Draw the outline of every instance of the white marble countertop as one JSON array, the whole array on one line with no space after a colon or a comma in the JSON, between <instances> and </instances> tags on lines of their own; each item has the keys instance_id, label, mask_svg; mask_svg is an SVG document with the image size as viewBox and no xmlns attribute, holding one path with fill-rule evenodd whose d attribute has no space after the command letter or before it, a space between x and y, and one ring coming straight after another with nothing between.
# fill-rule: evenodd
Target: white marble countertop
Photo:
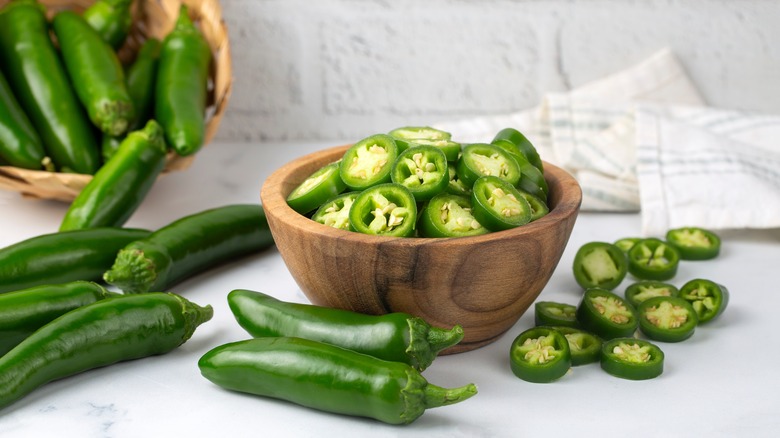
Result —
<instances>
[{"instance_id":1,"label":"white marble countertop","mask_svg":"<svg viewBox=\"0 0 780 438\"><path fill-rule=\"evenodd\" d=\"M109 366L50 383L0 412L1 437L142 437L175 436L201 437L298 436L336 437L351 436L467 437L568 436L723 436L775 436L780 423L780 379L776 370L780 359L776 330L780 302L778 266L780 259L780 230L722 231L723 249L720 258L705 262L683 262L673 283L679 286L692 277L710 278L727 286L732 293L728 309L718 320L699 328L690 340L677 344L660 344L666 354L666 369L660 378L639 382L623 380L608 375L596 365L576 367L555 384L531 384L515 378L508 366L509 346L516 335L533 325L533 312L526 313L508 333L493 344L471 352L439 357L423 375L439 386L458 386L470 382L478 384L479 394L464 403L430 410L410 426L390 426L379 422L324 413L287 403L222 390L200 376L197 366L199 357L214 346L249 337L232 318L225 295L235 288L258 290L289 301L307 302L274 249L204 273L172 288L194 302L214 306L215 317L196 331L192 339L169 354ZM127 226L155 229L185 215L229 203L258 202L261 183L274 169L296 157L329 145L323 143L250 145L212 144L201 152L189 170L162 177ZM578 247L591 240L611 241L639 233L639 215L581 213L559 266L539 299L577 304L581 292L571 274L571 263ZM13 193L0 192L0 247L56 230L67 206L59 202L26 200ZM627 278L617 291L622 291L631 280Z\"/></svg>"}]
</instances>

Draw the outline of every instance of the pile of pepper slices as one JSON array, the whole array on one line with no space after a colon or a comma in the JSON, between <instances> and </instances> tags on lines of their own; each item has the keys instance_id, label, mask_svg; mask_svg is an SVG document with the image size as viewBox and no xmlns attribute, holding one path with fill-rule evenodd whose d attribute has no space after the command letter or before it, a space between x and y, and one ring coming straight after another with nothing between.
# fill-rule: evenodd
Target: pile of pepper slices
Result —
<instances>
[{"instance_id":1,"label":"pile of pepper slices","mask_svg":"<svg viewBox=\"0 0 780 438\"><path fill-rule=\"evenodd\" d=\"M684 227L668 231L664 240L656 238L622 238L613 243L596 241L587 243L578 249L573 264L574 279L585 291L578 305L545 301L535 303L535 327L522 332L512 343L510 353L512 370L520 379L540 383L551 382L565 375L570 367L598 362L605 371L617 377L633 380L643 380L658 377L663 371L665 356L661 348L648 340L664 342L680 342L692 337L697 326L707 323L721 314L728 304L729 292L725 286L706 279L693 279L678 288L667 282L675 276L680 260L708 260L718 256L722 240L714 232L696 227ZM638 280L627 287L622 297L613 292L629 273ZM649 340L635 338L637 330Z\"/></svg>"},{"instance_id":2,"label":"pile of pepper slices","mask_svg":"<svg viewBox=\"0 0 780 438\"><path fill-rule=\"evenodd\" d=\"M473 236L522 226L548 214L547 198L548 186L543 174L543 163L534 147L523 134L512 128L502 129L490 143L461 144L452 140L450 133L429 127L402 127L385 134L376 134L360 140L349 148L340 160L318 169L290 193L287 200L289 207L315 221L331 227L368 234L398 237L452 237Z\"/></svg>"}]
</instances>

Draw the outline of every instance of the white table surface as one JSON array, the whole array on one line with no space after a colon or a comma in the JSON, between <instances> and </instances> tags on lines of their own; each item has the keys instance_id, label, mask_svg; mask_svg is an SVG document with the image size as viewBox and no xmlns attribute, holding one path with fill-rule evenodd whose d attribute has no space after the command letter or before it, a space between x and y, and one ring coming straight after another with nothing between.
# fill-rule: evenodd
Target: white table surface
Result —
<instances>
[{"instance_id":1,"label":"white table surface","mask_svg":"<svg viewBox=\"0 0 780 438\"><path fill-rule=\"evenodd\" d=\"M167 355L121 363L50 383L0 412L0 437L217 437L294 436L341 437L347 436L470 437L575 436L760 437L777 436L780 419L780 343L777 337L780 303L780 229L721 232L723 245L721 257L707 262L682 262L673 283L679 286L691 278L708 278L726 285L732 294L728 309L720 318L698 329L692 338L679 344L659 344L666 353L665 373L657 379L637 382L611 377L594 364L575 368L556 383L535 385L515 378L508 366L508 351L514 336L533 325L533 311L525 313L511 330L493 344L471 352L439 357L424 374L429 381L440 386L458 386L470 382L478 384L479 394L460 404L430 410L409 426L390 426L376 421L324 413L282 402L222 390L200 376L196 363L202 354L217 345L249 337L234 320L225 300L228 292L237 288L258 290L288 301L307 302L275 249L211 270L171 288L194 302L214 306L215 318L200 327L188 342ZM273 170L294 158L330 145L325 143L275 144L256 145L212 144L201 152L189 170L162 177L127 226L157 229L180 217L224 204L258 202L261 183ZM577 304L581 293L572 276L571 263L580 245L593 240L611 241L640 233L640 215L580 213L562 260L539 299ZM0 191L0 247L34 236L55 231L68 205L59 202L26 200L13 193ZM622 291L630 281L629 277L617 290Z\"/></svg>"}]
</instances>

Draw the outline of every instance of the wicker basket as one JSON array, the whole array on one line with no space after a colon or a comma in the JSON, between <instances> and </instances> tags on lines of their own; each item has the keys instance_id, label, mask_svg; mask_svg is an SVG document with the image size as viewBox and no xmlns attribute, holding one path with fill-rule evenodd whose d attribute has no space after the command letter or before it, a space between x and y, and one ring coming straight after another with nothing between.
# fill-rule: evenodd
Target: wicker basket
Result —
<instances>
[{"instance_id":1,"label":"wicker basket","mask_svg":"<svg viewBox=\"0 0 780 438\"><path fill-rule=\"evenodd\" d=\"M147 37L155 37L162 40L173 27L182 3L188 6L190 15L205 37L211 47L213 59L211 64L206 119L205 144L212 139L224 114L232 87L232 71L230 50L227 29L222 17L221 6L217 0L134 0L132 8L134 23L126 42L118 52L120 59L126 62L132 60L137 50ZM0 166L0 189L19 192L26 197L67 201L72 201L91 179L90 175L72 174L30 170L7 166ZM52 16L57 10L68 9L82 11L95 1L92 0L39 0L41 4L45 5ZM164 173L186 169L192 162L194 156L182 157L170 152ZM0 8L10 1L0 0Z\"/></svg>"}]
</instances>

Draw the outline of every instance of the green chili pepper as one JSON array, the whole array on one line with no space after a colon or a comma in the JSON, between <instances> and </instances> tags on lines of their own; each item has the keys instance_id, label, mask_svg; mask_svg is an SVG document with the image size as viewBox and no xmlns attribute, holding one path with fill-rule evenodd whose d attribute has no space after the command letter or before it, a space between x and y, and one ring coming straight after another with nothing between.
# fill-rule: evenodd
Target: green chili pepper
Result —
<instances>
[{"instance_id":1,"label":"green chili pepper","mask_svg":"<svg viewBox=\"0 0 780 438\"><path fill-rule=\"evenodd\" d=\"M377 134L358 141L346 151L340 165L340 177L350 190L359 191L380 184L390 182L392 166L398 155L398 146L391 136L381 134Z\"/></svg>"},{"instance_id":2,"label":"green chili pepper","mask_svg":"<svg viewBox=\"0 0 780 438\"><path fill-rule=\"evenodd\" d=\"M14 95L2 72L0 72L0 157L9 164L16 167L37 170L42 169L49 160L46 155L41 139Z\"/></svg>"},{"instance_id":3,"label":"green chili pepper","mask_svg":"<svg viewBox=\"0 0 780 438\"><path fill-rule=\"evenodd\" d=\"M405 363L421 371L429 367L439 352L460 342L464 336L462 327L458 325L449 330L433 327L421 318L399 312L382 315L367 315L346 310L281 301L263 293L246 290L233 290L228 295L229 306L240 326L254 337L297 337L327 343L386 360Z\"/></svg>"},{"instance_id":4,"label":"green chili pepper","mask_svg":"<svg viewBox=\"0 0 780 438\"><path fill-rule=\"evenodd\" d=\"M115 155L106 163L100 169L74 200L65 215L60 227L60 231L101 227L114 227L123 225L142 202L165 165L166 147L160 126L152 119L143 130L131 132L123 141Z\"/></svg>"},{"instance_id":5,"label":"green chili pepper","mask_svg":"<svg viewBox=\"0 0 780 438\"><path fill-rule=\"evenodd\" d=\"M392 182L403 185L410 190L418 202L429 200L438 194L444 192L450 182L447 159L443 151L432 146L413 146L400 153L391 168L391 178Z\"/></svg>"},{"instance_id":6,"label":"green chili pepper","mask_svg":"<svg viewBox=\"0 0 780 438\"><path fill-rule=\"evenodd\" d=\"M636 308L644 301L651 298L661 296L678 296L679 292L676 286L667 283L655 281L639 281L628 286L625 291L625 297L627 302Z\"/></svg>"},{"instance_id":7,"label":"green chili pepper","mask_svg":"<svg viewBox=\"0 0 780 438\"><path fill-rule=\"evenodd\" d=\"M601 367L608 373L617 377L632 380L643 380L655 378L663 374L664 354L660 348L649 342L632 338L618 338L605 342L602 347Z\"/></svg>"},{"instance_id":8,"label":"green chili pepper","mask_svg":"<svg viewBox=\"0 0 780 438\"><path fill-rule=\"evenodd\" d=\"M553 329L563 334L568 342L571 355L571 366L579 366L599 361L601 355L602 345L602 340L596 335L578 328L567 326L552 326Z\"/></svg>"},{"instance_id":9,"label":"green chili pepper","mask_svg":"<svg viewBox=\"0 0 780 438\"><path fill-rule=\"evenodd\" d=\"M429 384L418 371L404 363L387 361L336 346L300 338L268 337L235 342L219 346L206 353L198 362L202 376L218 385L231 390L289 401L307 407L340 414L373 418L389 424L408 424L420 417L426 409L458 403L476 394L476 386L471 384L458 388L448 389Z\"/></svg>"},{"instance_id":10,"label":"green chili pepper","mask_svg":"<svg viewBox=\"0 0 780 438\"><path fill-rule=\"evenodd\" d=\"M626 276L628 265L625 255L621 249L614 245L606 242L589 242L579 248L575 256L573 264L573 271L576 282L584 289L595 287L611 290L618 286Z\"/></svg>"},{"instance_id":11,"label":"green chili pepper","mask_svg":"<svg viewBox=\"0 0 780 438\"><path fill-rule=\"evenodd\" d=\"M0 294L0 357L38 329L56 318L72 310L115 295L96 283L83 281L77 281L69 283L38 286L17 291Z\"/></svg>"},{"instance_id":12,"label":"green chili pepper","mask_svg":"<svg viewBox=\"0 0 780 438\"><path fill-rule=\"evenodd\" d=\"M324 204L328 200L338 195L345 190L346 186L339 175L340 161L323 166L308 177L300 184L288 195L287 200L288 205L294 210L301 214L305 215L315 210Z\"/></svg>"},{"instance_id":13,"label":"green chili pepper","mask_svg":"<svg viewBox=\"0 0 780 438\"><path fill-rule=\"evenodd\" d=\"M516 376L523 380L535 383L547 383L559 379L571 368L571 354L568 342L562 333L548 327L534 327L523 332L516 337L511 346L510 355L510 365L513 372Z\"/></svg>"},{"instance_id":14,"label":"green chili pepper","mask_svg":"<svg viewBox=\"0 0 780 438\"><path fill-rule=\"evenodd\" d=\"M576 318L576 313L577 307L573 305L562 303L546 301L535 302L534 309L535 326L555 326L578 327L579 324Z\"/></svg>"},{"instance_id":15,"label":"green chili pepper","mask_svg":"<svg viewBox=\"0 0 780 438\"><path fill-rule=\"evenodd\" d=\"M473 216L471 202L469 198L448 193L442 193L431 199L423 210L419 222L420 232L423 237L461 237L485 234L490 231L480 224L478 220Z\"/></svg>"},{"instance_id":16,"label":"green chili pepper","mask_svg":"<svg viewBox=\"0 0 780 438\"><path fill-rule=\"evenodd\" d=\"M583 328L594 333L604 339L609 339L632 336L638 327L638 320L635 310L624 300L615 294L607 290L598 288L592 288L586 290L577 309L577 319Z\"/></svg>"},{"instance_id":17,"label":"green chili pepper","mask_svg":"<svg viewBox=\"0 0 780 438\"><path fill-rule=\"evenodd\" d=\"M152 117L154 102L155 82L161 44L159 40L150 37L142 45L135 59L126 72L127 89L135 110L135 117L127 131L134 131L142 128ZM101 151L104 162L107 162L116 151L124 138L124 136L115 136L104 134L102 140Z\"/></svg>"},{"instance_id":18,"label":"green chili pepper","mask_svg":"<svg viewBox=\"0 0 780 438\"><path fill-rule=\"evenodd\" d=\"M348 231L352 231L349 221L349 214L352 205L360 192L349 192L340 195L324 203L312 216L312 220L331 227Z\"/></svg>"},{"instance_id":19,"label":"green chili pepper","mask_svg":"<svg viewBox=\"0 0 780 438\"><path fill-rule=\"evenodd\" d=\"M155 105L155 117L163 126L168 144L180 155L192 155L201 148L205 140L205 113L207 94L208 71L211 58L210 48L203 36L190 20L186 5L182 4L175 27L165 38L161 50L156 82Z\"/></svg>"},{"instance_id":20,"label":"green chili pepper","mask_svg":"<svg viewBox=\"0 0 780 438\"><path fill-rule=\"evenodd\" d=\"M697 314L689 302L679 297L664 297L660 296L645 300L638 306L637 311L639 318L639 328L649 339L665 342L680 342L692 336L698 323Z\"/></svg>"},{"instance_id":21,"label":"green chili pepper","mask_svg":"<svg viewBox=\"0 0 780 438\"><path fill-rule=\"evenodd\" d=\"M111 266L119 250L131 242L151 234L148 230L115 228L97 228L95 229L69 231L37 236L0 249L0 292L4 292L24 289L39 285L63 283L78 280L99 280L104 272Z\"/></svg>"},{"instance_id":22,"label":"green chili pepper","mask_svg":"<svg viewBox=\"0 0 780 438\"><path fill-rule=\"evenodd\" d=\"M717 257L720 251L721 241L719 237L711 231L702 228L694 227L684 227L670 230L666 233L666 241L678 251L681 259L686 260L708 260Z\"/></svg>"},{"instance_id":23,"label":"green chili pepper","mask_svg":"<svg viewBox=\"0 0 780 438\"><path fill-rule=\"evenodd\" d=\"M52 21L52 26L59 42L63 60L76 93L92 121L101 131L110 135L120 135L126 132L135 115L133 103L126 86L124 72L115 52L81 16L69 9L56 14Z\"/></svg>"},{"instance_id":24,"label":"green chili pepper","mask_svg":"<svg viewBox=\"0 0 780 438\"><path fill-rule=\"evenodd\" d=\"M699 323L707 323L724 312L729 300L729 290L724 286L709 280L703 279L693 279L684 284L680 289L679 296L687 301L691 304L697 315Z\"/></svg>"},{"instance_id":25,"label":"green chili pepper","mask_svg":"<svg viewBox=\"0 0 780 438\"><path fill-rule=\"evenodd\" d=\"M680 258L679 253L674 247L659 239L653 238L648 238L639 240L628 252L628 271L637 278L647 280L665 281L673 278L676 274L678 267Z\"/></svg>"},{"instance_id":26,"label":"green chili pepper","mask_svg":"<svg viewBox=\"0 0 780 438\"><path fill-rule=\"evenodd\" d=\"M516 146L522 155L535 167L543 174L543 163L536 149L530 141L519 131L513 128L505 128L497 133L494 138L493 142L504 140L508 141Z\"/></svg>"},{"instance_id":27,"label":"green chili pepper","mask_svg":"<svg viewBox=\"0 0 780 438\"><path fill-rule=\"evenodd\" d=\"M530 204L526 199L512 184L496 176L482 176L475 181L473 185L471 199L472 213L479 223L489 230L494 231L506 230L520 226L530 222L532 213Z\"/></svg>"},{"instance_id":28,"label":"green chili pepper","mask_svg":"<svg viewBox=\"0 0 780 438\"><path fill-rule=\"evenodd\" d=\"M240 204L214 208L184 217L156 231L147 237L133 242L119 251L112 267L103 276L105 281L120 288L126 293L142 293L154 290L164 290L181 281L218 264L262 250L272 245L273 241L263 208L258 204Z\"/></svg>"},{"instance_id":29,"label":"green chili pepper","mask_svg":"<svg viewBox=\"0 0 780 438\"><path fill-rule=\"evenodd\" d=\"M132 17L130 13L130 7L133 0L97 0L82 13L85 20L101 37L104 41L110 45L113 49L117 49L122 46L127 36L132 25Z\"/></svg>"},{"instance_id":30,"label":"green chili pepper","mask_svg":"<svg viewBox=\"0 0 780 438\"><path fill-rule=\"evenodd\" d=\"M179 296L168 293L151 293L137 296L120 296L99 301L68 312L42 327L0 358L0 409L25 396L48 382L121 361L167 353L187 341L199 325L211 319L213 312L211 306L201 307Z\"/></svg>"},{"instance_id":31,"label":"green chili pepper","mask_svg":"<svg viewBox=\"0 0 780 438\"><path fill-rule=\"evenodd\" d=\"M461 181L468 186L472 186L479 177L484 176L495 176L504 180L513 185L517 185L521 178L521 173L517 161L507 152L499 147L494 145L476 143L464 147L461 157L458 161L456 167L458 176Z\"/></svg>"},{"instance_id":32,"label":"green chili pepper","mask_svg":"<svg viewBox=\"0 0 780 438\"><path fill-rule=\"evenodd\" d=\"M17 0L10 3L0 11L0 61L9 83L25 112L29 117L42 140L46 151L57 169L68 172L93 174L99 166L98 145L90 123L68 79L68 75L50 38L48 25L42 5L34 0Z\"/></svg>"},{"instance_id":33,"label":"green chili pepper","mask_svg":"<svg viewBox=\"0 0 780 438\"><path fill-rule=\"evenodd\" d=\"M528 160L521 152L517 146L507 140L502 140L494 140L492 144L508 152L517 163L521 174L520 181L516 183L517 187L528 192L537 197L546 203L549 190L549 186L544 177L543 173Z\"/></svg>"},{"instance_id":34,"label":"green chili pepper","mask_svg":"<svg viewBox=\"0 0 780 438\"><path fill-rule=\"evenodd\" d=\"M408 237L414 235L417 212L416 202L411 192L404 186L392 183L387 183L373 186L361 192L356 198L349 212L350 227L356 231L367 234L397 237Z\"/></svg>"}]
</instances>

